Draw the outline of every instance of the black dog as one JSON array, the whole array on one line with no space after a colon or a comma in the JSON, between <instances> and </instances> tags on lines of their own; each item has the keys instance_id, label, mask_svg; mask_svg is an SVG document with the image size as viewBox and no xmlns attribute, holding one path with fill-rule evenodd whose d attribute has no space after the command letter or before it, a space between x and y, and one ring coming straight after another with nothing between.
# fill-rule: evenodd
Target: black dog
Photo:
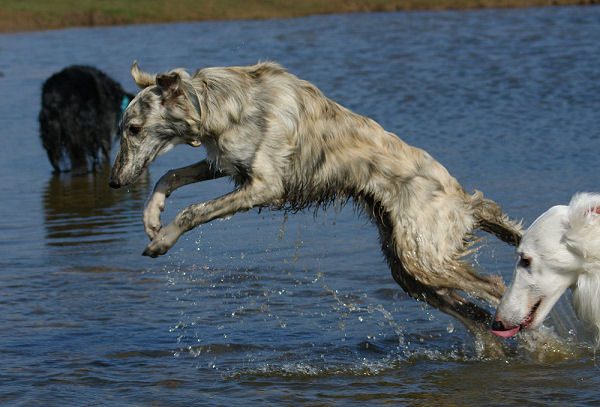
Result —
<instances>
[{"instance_id":1,"label":"black dog","mask_svg":"<svg viewBox=\"0 0 600 407\"><path fill-rule=\"evenodd\" d=\"M70 66L51 76L44 84L42 90L42 106L39 116L41 138L55 172L65 172L70 171L74 174L82 174L99 169L102 163L108 161L113 137L117 133L118 123L122 114L133 95L126 93L118 83L96 68L85 66Z\"/></svg>"}]
</instances>

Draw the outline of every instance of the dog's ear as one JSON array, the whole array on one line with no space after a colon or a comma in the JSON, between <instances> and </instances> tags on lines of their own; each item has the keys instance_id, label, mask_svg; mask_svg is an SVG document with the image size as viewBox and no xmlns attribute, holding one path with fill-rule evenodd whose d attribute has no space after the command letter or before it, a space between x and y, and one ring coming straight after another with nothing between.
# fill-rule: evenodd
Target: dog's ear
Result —
<instances>
[{"instance_id":1,"label":"dog's ear","mask_svg":"<svg viewBox=\"0 0 600 407\"><path fill-rule=\"evenodd\" d=\"M136 61L134 61L131 69L131 73L134 80L139 87L143 89L149 86L152 86L156 84L156 78L152 75L142 71L138 66Z\"/></svg>"},{"instance_id":2,"label":"dog's ear","mask_svg":"<svg viewBox=\"0 0 600 407\"><path fill-rule=\"evenodd\" d=\"M568 244L582 254L586 259L593 258L600 262L600 194L584 193L578 193L573 197L569 206L569 210L567 231L565 237Z\"/></svg>"},{"instance_id":3,"label":"dog's ear","mask_svg":"<svg viewBox=\"0 0 600 407\"><path fill-rule=\"evenodd\" d=\"M600 194L586 193L579 193L574 195L569 205L571 220L577 220L573 218L579 218L581 221L596 222L600 219L595 218L600 215Z\"/></svg>"},{"instance_id":4,"label":"dog's ear","mask_svg":"<svg viewBox=\"0 0 600 407\"><path fill-rule=\"evenodd\" d=\"M169 73L158 74L156 77L156 83L166 98L177 95L180 93L181 82L181 78L178 72L173 72Z\"/></svg>"}]
</instances>

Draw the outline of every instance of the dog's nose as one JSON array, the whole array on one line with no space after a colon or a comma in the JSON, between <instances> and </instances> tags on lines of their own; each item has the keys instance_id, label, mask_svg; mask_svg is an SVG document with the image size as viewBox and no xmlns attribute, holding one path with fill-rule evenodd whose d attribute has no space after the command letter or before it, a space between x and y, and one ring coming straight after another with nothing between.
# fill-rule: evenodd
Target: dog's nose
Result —
<instances>
[{"instance_id":1,"label":"dog's nose","mask_svg":"<svg viewBox=\"0 0 600 407\"><path fill-rule=\"evenodd\" d=\"M116 180L111 177L109 180L109 186L112 188L117 189L121 187L120 183Z\"/></svg>"},{"instance_id":2,"label":"dog's nose","mask_svg":"<svg viewBox=\"0 0 600 407\"><path fill-rule=\"evenodd\" d=\"M506 329L503 323L500 319L496 319L492 322L491 329L491 330L496 331L502 331L506 330Z\"/></svg>"}]
</instances>

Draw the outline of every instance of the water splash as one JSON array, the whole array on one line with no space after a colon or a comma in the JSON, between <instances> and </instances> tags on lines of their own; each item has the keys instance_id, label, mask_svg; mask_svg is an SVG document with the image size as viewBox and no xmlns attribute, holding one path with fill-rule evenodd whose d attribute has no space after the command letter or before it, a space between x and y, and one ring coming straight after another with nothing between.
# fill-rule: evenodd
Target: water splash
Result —
<instances>
[{"instance_id":1,"label":"water splash","mask_svg":"<svg viewBox=\"0 0 600 407\"><path fill-rule=\"evenodd\" d=\"M369 314L376 312L380 313L397 336L398 340L398 348L405 348L406 345L404 341L404 327L400 324L396 322L392 314L384 308L382 304L373 305L371 302L365 306L360 305L354 302L345 302L340 299L338 290L332 289L325 284L321 287L331 295L334 300L341 306L342 311L342 315L348 315L345 313L352 313L361 312ZM364 321L363 317L359 315L358 317L359 323ZM364 302L365 298L360 299Z\"/></svg>"}]
</instances>

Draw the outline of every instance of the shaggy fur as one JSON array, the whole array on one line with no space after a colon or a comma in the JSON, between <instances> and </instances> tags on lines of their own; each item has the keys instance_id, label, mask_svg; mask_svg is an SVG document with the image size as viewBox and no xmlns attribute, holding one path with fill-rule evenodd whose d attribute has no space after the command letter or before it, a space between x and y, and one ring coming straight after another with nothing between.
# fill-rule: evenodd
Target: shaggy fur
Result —
<instances>
[{"instance_id":1,"label":"shaggy fur","mask_svg":"<svg viewBox=\"0 0 600 407\"><path fill-rule=\"evenodd\" d=\"M505 337L512 336L522 329L536 328L541 324L559 298L567 289L571 287L574 308L579 318L594 328L599 340L600 326L600 194L581 193L574 196L568 206L555 206L544 213L527 229L517 250L519 258L514 273L512 283L498 307L492 326L493 333Z\"/></svg>"},{"instance_id":2,"label":"shaggy fur","mask_svg":"<svg viewBox=\"0 0 600 407\"><path fill-rule=\"evenodd\" d=\"M457 317L471 328L487 329L491 316L486 310L462 297L461 290L496 304L505 289L500 277L485 277L477 274L461 259L472 250L472 231L475 227L491 233L516 246L521 236L520 227L509 221L495 203L482 197L481 193L467 194L445 168L424 151L408 145L370 119L354 113L327 98L312 84L296 77L275 63L261 63L256 66L200 69L192 76L180 69L157 75L151 75L140 70L134 62L131 73L142 90L126 110L121 125L121 146L114 163L110 184L116 187L131 184L150 162L176 144L205 145L208 159L168 173L159 180L144 212L144 225L151 242L143 253L153 257L164 254L183 233L203 223L261 206L298 210L311 206L325 206L332 201L353 199L377 225L383 250L394 278L407 293ZM179 186L227 175L235 181L237 188L224 196L186 208L166 227L161 226L160 217L166 197Z\"/></svg>"},{"instance_id":3,"label":"shaggy fur","mask_svg":"<svg viewBox=\"0 0 600 407\"><path fill-rule=\"evenodd\" d=\"M124 92L120 85L102 72L92 67L84 66L70 66L53 75L44 83L42 91L42 106L39 116L41 138L55 172L71 171L76 174L99 170L102 161L108 161L112 139L117 132L124 96L129 102L134 96Z\"/></svg>"}]
</instances>

